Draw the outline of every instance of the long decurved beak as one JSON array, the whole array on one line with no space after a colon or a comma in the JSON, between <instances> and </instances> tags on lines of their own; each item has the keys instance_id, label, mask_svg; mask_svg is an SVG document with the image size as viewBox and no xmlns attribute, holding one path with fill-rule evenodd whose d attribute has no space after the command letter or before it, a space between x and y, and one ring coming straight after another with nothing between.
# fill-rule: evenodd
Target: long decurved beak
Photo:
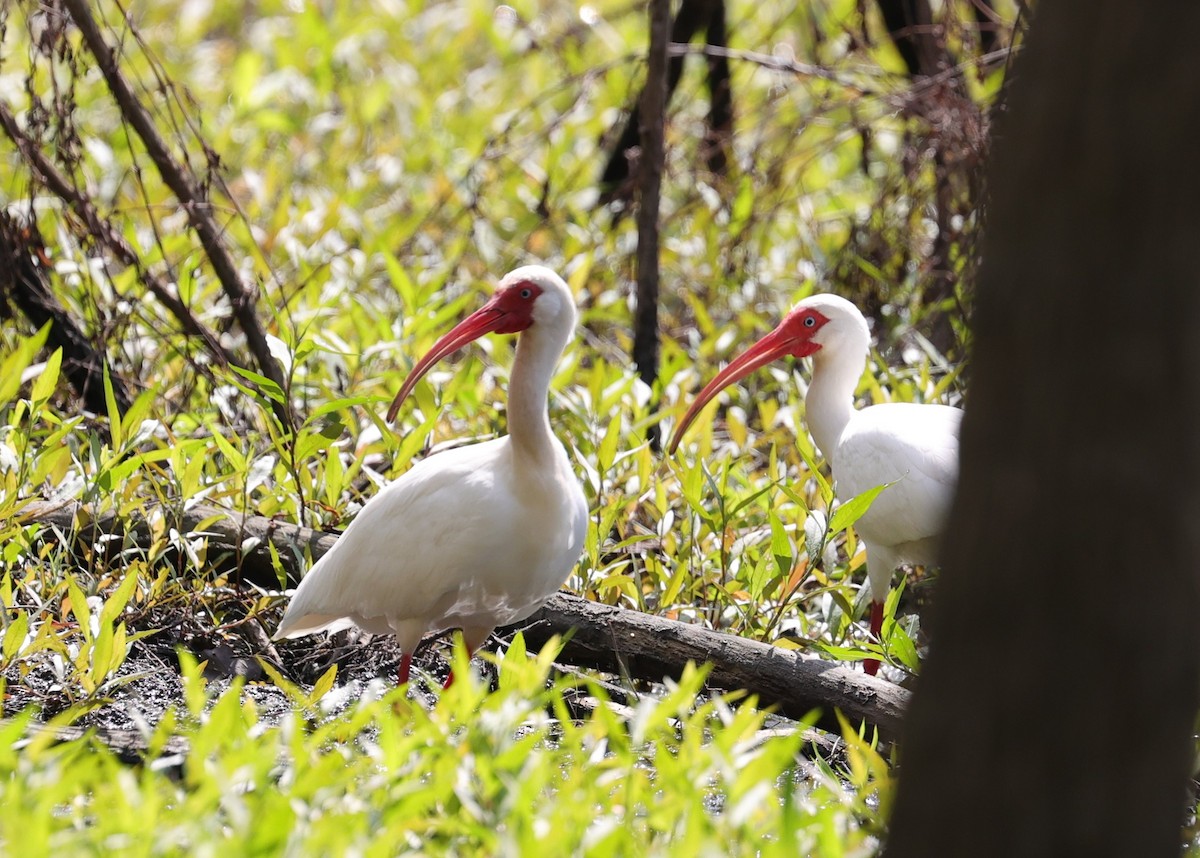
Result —
<instances>
[{"instance_id":1,"label":"long decurved beak","mask_svg":"<svg viewBox=\"0 0 1200 858\"><path fill-rule=\"evenodd\" d=\"M706 385L696 397L691 406L676 428L668 448L668 454L674 454L684 433L704 406L721 390L758 369L788 354L804 356L816 350L817 346L810 344L799 344L796 338L784 332L781 327L777 327L732 361ZM811 350L806 347L812 345Z\"/></svg>"},{"instance_id":2,"label":"long decurved beak","mask_svg":"<svg viewBox=\"0 0 1200 858\"><path fill-rule=\"evenodd\" d=\"M482 336L495 331L502 326L507 314L497 306L495 296L482 307L463 320L439 339L425 356L416 364L393 401L387 413L387 422L393 422L401 405L418 382L436 362Z\"/></svg>"}]
</instances>

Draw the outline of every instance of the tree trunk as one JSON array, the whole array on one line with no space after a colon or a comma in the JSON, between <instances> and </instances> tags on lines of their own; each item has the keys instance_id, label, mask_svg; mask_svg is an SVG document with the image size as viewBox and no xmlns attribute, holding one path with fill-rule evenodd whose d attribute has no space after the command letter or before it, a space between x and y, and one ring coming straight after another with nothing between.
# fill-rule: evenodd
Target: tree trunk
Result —
<instances>
[{"instance_id":1,"label":"tree trunk","mask_svg":"<svg viewBox=\"0 0 1200 858\"><path fill-rule=\"evenodd\" d=\"M637 219L638 242L636 260L637 274L633 356L640 379L652 388L658 376L658 358L659 228L661 187L665 161L665 116L670 15L670 0L651 0L649 7L650 41L647 80L640 102L641 127L640 198ZM655 422L648 433L652 448L657 450L659 445L659 427Z\"/></svg>"},{"instance_id":2,"label":"tree trunk","mask_svg":"<svg viewBox=\"0 0 1200 858\"><path fill-rule=\"evenodd\" d=\"M932 75L947 65L947 58L942 40L936 33L928 0L876 0L889 35L905 63L911 77Z\"/></svg>"},{"instance_id":3,"label":"tree trunk","mask_svg":"<svg viewBox=\"0 0 1200 858\"><path fill-rule=\"evenodd\" d=\"M973 385L963 429L960 491L949 523L938 603L930 624L933 645L909 714L888 856L1178 855L1187 781L1194 759L1193 726L1200 698L1200 361L1200 302L1194 245L1200 233L1200 173L1192 162L1200 132L1200 54L1193 45L1200 9L1192 4L1135 4L1067 0L1041 5L1011 93L1010 113L1000 119L989 185L993 192L977 306Z\"/></svg>"},{"instance_id":4,"label":"tree trunk","mask_svg":"<svg viewBox=\"0 0 1200 858\"><path fill-rule=\"evenodd\" d=\"M710 101L709 128L701 151L708 167L713 173L723 173L730 158L728 147L732 132L733 104L728 58L714 54L707 56ZM644 92L632 106L628 117L619 137L612 147L599 182L602 206L616 199L626 202L632 197L631 152L641 146L641 103L645 97ZM725 0L682 0L670 29L669 43L687 45L699 31L705 31L707 45L723 48L727 46ZM682 76L686 57L682 53L670 56L668 63L665 102L669 102Z\"/></svg>"}]
</instances>

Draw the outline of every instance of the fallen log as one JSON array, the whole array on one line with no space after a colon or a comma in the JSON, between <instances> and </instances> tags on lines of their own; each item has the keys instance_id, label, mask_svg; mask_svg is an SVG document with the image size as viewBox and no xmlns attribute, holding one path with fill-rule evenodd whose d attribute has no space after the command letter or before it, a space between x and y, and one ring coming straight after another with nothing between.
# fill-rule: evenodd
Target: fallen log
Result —
<instances>
[{"instance_id":1,"label":"fallen log","mask_svg":"<svg viewBox=\"0 0 1200 858\"><path fill-rule=\"evenodd\" d=\"M862 721L877 726L884 737L896 738L909 692L895 684L807 654L673 620L589 601L560 591L520 626L530 649L538 648L555 635L570 636L558 660L581 666L658 681L665 676L678 676L689 662L712 665L708 686L728 690L743 689L758 697L759 706L775 706L782 715L799 721L814 709L823 710L816 725L835 734L841 733L832 709L840 710L854 725Z\"/></svg>"},{"instance_id":2,"label":"fallen log","mask_svg":"<svg viewBox=\"0 0 1200 858\"><path fill-rule=\"evenodd\" d=\"M150 759L151 747L149 739L139 730L98 727L68 726L52 727L31 722L25 732L25 736L12 746L13 750L19 750L34 742L44 742L52 745L90 740L108 749L118 761L128 765L151 764L175 779L182 775L184 765L190 753L190 742L182 736L170 736L157 750L154 759ZM0 726L8 725L8 721L0 719Z\"/></svg>"},{"instance_id":3,"label":"fallen log","mask_svg":"<svg viewBox=\"0 0 1200 858\"><path fill-rule=\"evenodd\" d=\"M155 536L149 518L161 515L164 524L186 538L204 537L207 541L206 564L215 574L228 576L266 588L279 588L281 572L289 588L297 585L311 558L315 560L331 548L339 535L278 521L266 517L234 512L207 505L147 504L146 515L135 521L125 521L111 509L97 511L90 505L76 501L32 502L15 515L22 524L35 522L54 527L78 549L87 548L99 554L110 555L132 548L149 549ZM273 544L281 565L276 568L270 548Z\"/></svg>"},{"instance_id":4,"label":"fallen log","mask_svg":"<svg viewBox=\"0 0 1200 858\"><path fill-rule=\"evenodd\" d=\"M559 661L656 682L679 675L689 662L713 665L708 684L715 689L744 690L758 697L759 706L775 706L782 715L799 720L816 708L822 712L816 725L832 732L840 732L833 710L841 710L854 725L862 721L877 727L884 738L896 737L909 693L899 686L814 656L656 616L558 593L530 618L506 631L522 630L530 648L540 647L556 634L568 638ZM206 537L209 559L222 558L247 580L275 589L280 581L267 542L274 546L288 585L298 582L308 554L314 560L333 547L336 535L252 515L230 513L208 506L197 505L187 508L151 507L151 515L160 513L187 538ZM149 545L151 529L145 520L127 524L110 512L93 514L86 505L74 502L29 504L20 514L21 520L53 525L65 538L101 549L108 543ZM108 534L122 539L101 539Z\"/></svg>"}]
</instances>

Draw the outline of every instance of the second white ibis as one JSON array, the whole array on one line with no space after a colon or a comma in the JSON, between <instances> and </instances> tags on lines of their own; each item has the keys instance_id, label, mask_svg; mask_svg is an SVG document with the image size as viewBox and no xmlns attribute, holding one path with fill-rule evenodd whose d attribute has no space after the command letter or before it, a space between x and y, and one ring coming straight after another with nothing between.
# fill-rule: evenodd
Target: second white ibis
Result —
<instances>
[{"instance_id":1,"label":"second white ibis","mask_svg":"<svg viewBox=\"0 0 1200 858\"><path fill-rule=\"evenodd\" d=\"M871 632L878 639L882 628L883 609L894 569L903 564L921 565L935 563L938 544L957 481L960 408L932 404L888 403L855 410L854 393L866 365L871 337L864 317L852 303L836 295L818 294L802 300L773 330L727 366L703 388L676 429L669 448L672 453L701 408L721 390L759 368L787 355L813 358L812 378L805 400L807 422L817 446L831 466L838 496L848 499L890 482L854 527L865 545L872 597ZM879 661L871 659L863 665L868 673L875 674Z\"/></svg>"},{"instance_id":2,"label":"second white ibis","mask_svg":"<svg viewBox=\"0 0 1200 858\"><path fill-rule=\"evenodd\" d=\"M497 626L518 622L533 613L562 585L582 552L588 519L586 499L561 443L552 433L547 410L548 389L555 367L576 329L576 305L565 281L542 266L525 266L506 274L488 302L442 337L412 371L388 411L388 421L393 420L402 402L434 363L488 332L522 333L517 348L508 392L508 436L427 457L369 501L328 553L315 564L296 589L274 638L279 639L355 624L369 632L395 635L402 653L398 680L408 681L413 652L426 633L460 628L468 651L478 649Z\"/></svg>"}]
</instances>

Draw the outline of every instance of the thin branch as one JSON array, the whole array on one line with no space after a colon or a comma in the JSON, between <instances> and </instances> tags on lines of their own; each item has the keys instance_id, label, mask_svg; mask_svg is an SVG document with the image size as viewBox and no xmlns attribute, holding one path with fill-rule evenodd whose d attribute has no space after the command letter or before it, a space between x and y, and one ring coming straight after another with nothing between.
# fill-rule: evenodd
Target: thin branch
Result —
<instances>
[{"instance_id":1,"label":"thin branch","mask_svg":"<svg viewBox=\"0 0 1200 858\"><path fill-rule=\"evenodd\" d=\"M876 72L865 68L855 70L854 75L847 75L823 66L760 52L703 44L672 43L668 46L668 53L674 57L695 54L711 57L723 57L756 65L770 70L784 72L800 77L824 80L842 87L857 95L887 99L909 101L961 76L965 71L978 66L988 67L993 63L1008 59L1019 51L1019 46L1006 46L987 53L965 59L957 64L917 80L903 93L867 86L863 79L872 79L882 84L898 78L891 72Z\"/></svg>"},{"instance_id":2,"label":"thin branch","mask_svg":"<svg viewBox=\"0 0 1200 858\"><path fill-rule=\"evenodd\" d=\"M257 288L242 279L232 258L221 239L222 231L210 216L210 205L179 163L174 159L148 114L119 68L116 51L108 44L93 17L87 0L63 0L92 53L123 115L139 136L163 180L179 200L213 267L214 272L230 300L233 312L262 374L284 390L288 387L280 366L271 355L264 329L255 312ZM272 406L284 426L294 425L289 405L271 399Z\"/></svg>"},{"instance_id":3,"label":"thin branch","mask_svg":"<svg viewBox=\"0 0 1200 858\"><path fill-rule=\"evenodd\" d=\"M199 321L162 278L143 267L137 254L116 229L98 213L91 200L77 190L72 184L44 154L34 141L22 132L15 117L4 103L0 102L0 127L14 144L39 181L50 191L68 205L85 226L90 236L104 246L121 264L137 270L142 281L159 302L177 319L185 333L201 338L208 353L222 366L231 362L217 335Z\"/></svg>"}]
</instances>

